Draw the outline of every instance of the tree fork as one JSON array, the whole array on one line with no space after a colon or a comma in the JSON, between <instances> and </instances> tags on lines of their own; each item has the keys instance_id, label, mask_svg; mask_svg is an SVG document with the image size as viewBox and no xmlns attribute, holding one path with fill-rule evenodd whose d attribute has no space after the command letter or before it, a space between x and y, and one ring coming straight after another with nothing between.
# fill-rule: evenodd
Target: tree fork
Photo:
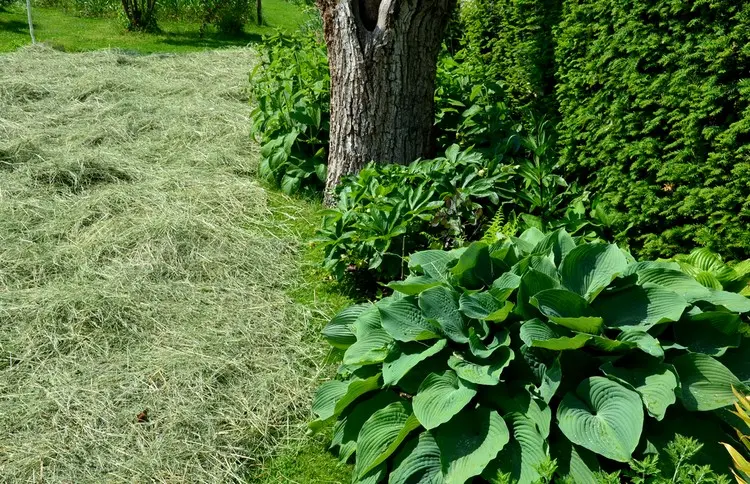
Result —
<instances>
[{"instance_id":1,"label":"tree fork","mask_svg":"<svg viewBox=\"0 0 750 484\"><path fill-rule=\"evenodd\" d=\"M316 0L323 16L331 76L331 124L326 191L326 204L333 204L333 192L341 177L356 172L369 161L406 163L432 154L432 129L434 117L434 94L437 59L441 45L443 34L457 0Z\"/></svg>"}]
</instances>

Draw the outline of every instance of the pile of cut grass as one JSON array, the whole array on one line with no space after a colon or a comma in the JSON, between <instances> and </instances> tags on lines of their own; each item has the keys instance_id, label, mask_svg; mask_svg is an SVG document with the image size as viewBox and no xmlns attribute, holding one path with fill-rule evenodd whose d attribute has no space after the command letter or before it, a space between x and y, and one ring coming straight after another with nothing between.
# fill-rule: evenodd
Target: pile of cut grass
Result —
<instances>
[{"instance_id":1,"label":"pile of cut grass","mask_svg":"<svg viewBox=\"0 0 750 484\"><path fill-rule=\"evenodd\" d=\"M0 56L0 475L5 482L238 482L257 472L257 465L291 439L298 439L325 352L313 322L318 313L330 313L330 304L313 297L303 307L288 296L306 285L300 267L300 231L309 216L298 204L286 206L252 180L254 149L248 137L247 74L254 60L253 50L237 49L176 56L133 56L112 50L70 55L39 46Z\"/></svg>"}]
</instances>

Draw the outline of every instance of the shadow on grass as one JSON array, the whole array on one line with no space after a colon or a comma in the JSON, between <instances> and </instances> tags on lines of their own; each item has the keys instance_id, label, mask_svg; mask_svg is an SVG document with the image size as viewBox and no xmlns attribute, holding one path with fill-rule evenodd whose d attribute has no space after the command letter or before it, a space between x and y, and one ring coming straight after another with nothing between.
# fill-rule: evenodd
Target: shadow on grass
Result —
<instances>
[{"instance_id":1,"label":"shadow on grass","mask_svg":"<svg viewBox=\"0 0 750 484\"><path fill-rule=\"evenodd\" d=\"M217 33L208 33L202 37L196 32L181 32L177 33L165 31L160 35L164 38L158 42L160 43L172 46L192 47L219 48L229 46L234 46L245 45L253 43L259 43L262 39L262 35L255 33L241 33L232 35Z\"/></svg>"},{"instance_id":2,"label":"shadow on grass","mask_svg":"<svg viewBox=\"0 0 750 484\"><path fill-rule=\"evenodd\" d=\"M5 32L11 32L15 33L22 34L28 33L28 23L16 20L0 20L0 31ZM0 8L0 12L7 12L7 10ZM36 22L33 23L36 28L38 26Z\"/></svg>"}]
</instances>

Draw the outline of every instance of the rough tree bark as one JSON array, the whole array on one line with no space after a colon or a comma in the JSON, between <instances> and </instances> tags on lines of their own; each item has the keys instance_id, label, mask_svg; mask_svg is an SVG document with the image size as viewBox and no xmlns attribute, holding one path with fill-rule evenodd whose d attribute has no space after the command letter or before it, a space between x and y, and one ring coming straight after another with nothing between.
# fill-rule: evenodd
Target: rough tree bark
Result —
<instances>
[{"instance_id":1,"label":"rough tree bark","mask_svg":"<svg viewBox=\"0 0 750 484\"><path fill-rule=\"evenodd\" d=\"M316 0L323 15L331 75L331 124L326 199L327 204L333 203L333 190L343 175L354 173L369 161L406 163L431 154L436 66L443 34L456 0Z\"/></svg>"}]
</instances>

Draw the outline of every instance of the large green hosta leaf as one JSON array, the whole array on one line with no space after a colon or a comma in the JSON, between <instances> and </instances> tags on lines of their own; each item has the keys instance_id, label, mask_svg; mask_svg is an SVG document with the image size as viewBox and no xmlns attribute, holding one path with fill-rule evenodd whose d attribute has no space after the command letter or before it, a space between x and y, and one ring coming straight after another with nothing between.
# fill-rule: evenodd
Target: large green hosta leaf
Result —
<instances>
[{"instance_id":1,"label":"large green hosta leaf","mask_svg":"<svg viewBox=\"0 0 750 484\"><path fill-rule=\"evenodd\" d=\"M585 244L572 249L563 260L560 269L563 286L591 302L599 293L611 283L616 276L625 272L629 263L624 254L616 245L604 244Z\"/></svg>"},{"instance_id":2,"label":"large green hosta leaf","mask_svg":"<svg viewBox=\"0 0 750 484\"><path fill-rule=\"evenodd\" d=\"M557 415L559 428L570 441L610 459L621 462L628 462L640 439L644 418L643 406L639 394L610 379L602 377L591 377L581 382L575 393L568 393L563 399L558 408Z\"/></svg>"},{"instance_id":3,"label":"large green hosta leaf","mask_svg":"<svg viewBox=\"0 0 750 484\"><path fill-rule=\"evenodd\" d=\"M339 312L326 326L322 332L325 339L333 346L340 349L346 349L356 342L356 337L352 329L355 322L364 311L368 309L371 305L367 304L361 304L348 307Z\"/></svg>"},{"instance_id":4,"label":"large green hosta leaf","mask_svg":"<svg viewBox=\"0 0 750 484\"><path fill-rule=\"evenodd\" d=\"M380 372L368 378L354 378L348 381L340 381L334 380L323 383L317 390L312 406L312 411L318 418L309 425L314 430L320 428L342 412L352 403L358 398L366 393L376 390L380 387Z\"/></svg>"},{"instance_id":5,"label":"large green hosta leaf","mask_svg":"<svg viewBox=\"0 0 750 484\"><path fill-rule=\"evenodd\" d=\"M502 330L494 333L490 342L486 343L479 337L473 329L471 329L469 345L471 353L476 357L485 359L491 357L497 350L510 344L511 340L508 331Z\"/></svg>"},{"instance_id":6,"label":"large green hosta leaf","mask_svg":"<svg viewBox=\"0 0 750 484\"><path fill-rule=\"evenodd\" d=\"M415 297L407 297L383 306L379 308L382 327L390 336L399 341L406 342L428 340L438 338L438 334L439 330L434 325L424 318Z\"/></svg>"},{"instance_id":7,"label":"large green hosta leaf","mask_svg":"<svg viewBox=\"0 0 750 484\"><path fill-rule=\"evenodd\" d=\"M506 424L502 418L497 412L481 407L477 409L461 412L447 423L439 427L434 433L436 441L440 451L443 473L446 484L463 484L475 476L480 475L487 466L497 455L509 441L509 432Z\"/></svg>"},{"instance_id":8,"label":"large green hosta leaf","mask_svg":"<svg viewBox=\"0 0 750 484\"><path fill-rule=\"evenodd\" d=\"M667 407L676 402L676 391L678 384L677 378L673 368L669 365L653 360L645 360L636 367L621 368L613 366L610 362L606 364L601 368L607 375L623 381L633 386L640 395L649 414L658 420L662 420L666 413Z\"/></svg>"},{"instance_id":9,"label":"large green hosta leaf","mask_svg":"<svg viewBox=\"0 0 750 484\"><path fill-rule=\"evenodd\" d=\"M693 301L709 295L711 292L692 277L678 270L673 270L662 268L655 268L651 267L638 272L638 279L640 285L650 284L657 285L677 293L689 301Z\"/></svg>"},{"instance_id":10,"label":"large green hosta leaf","mask_svg":"<svg viewBox=\"0 0 750 484\"><path fill-rule=\"evenodd\" d=\"M730 348L738 348L741 342L741 336L738 331L741 324L740 318L737 314L716 311L714 312L706 312L693 315L673 327L675 341L692 352L708 354L714 356L722 356Z\"/></svg>"},{"instance_id":11,"label":"large green hosta leaf","mask_svg":"<svg viewBox=\"0 0 750 484\"><path fill-rule=\"evenodd\" d=\"M493 264L490 255L489 247L486 243L480 242L475 242L468 246L461 255L458 261L451 271L458 281L460 286L470 289L477 289L483 286L489 286L494 280Z\"/></svg>"},{"instance_id":12,"label":"large green hosta leaf","mask_svg":"<svg viewBox=\"0 0 750 484\"><path fill-rule=\"evenodd\" d=\"M552 454L558 464L557 475L569 479L569 482L577 484L598 484L601 482L597 477L597 473L600 469L599 464L594 454L584 448L576 446L562 439L552 450Z\"/></svg>"},{"instance_id":13,"label":"large green hosta leaf","mask_svg":"<svg viewBox=\"0 0 750 484\"><path fill-rule=\"evenodd\" d=\"M346 462L356 451L356 441L363 425L370 417L375 412L385 407L390 404L400 400L399 396L393 391L385 390L378 392L356 404L349 407L339 418L336 422L333 428L333 435L331 444L331 448L338 446L339 457L342 462Z\"/></svg>"},{"instance_id":14,"label":"large green hosta leaf","mask_svg":"<svg viewBox=\"0 0 750 484\"><path fill-rule=\"evenodd\" d=\"M463 294L460 296L459 303L460 310L466 317L470 318L495 322L501 322L505 320L513 309L514 304L508 301L501 301L497 299L489 292L483 292L472 294Z\"/></svg>"},{"instance_id":15,"label":"large green hosta leaf","mask_svg":"<svg viewBox=\"0 0 750 484\"><path fill-rule=\"evenodd\" d=\"M455 371L459 378L476 384L493 386L499 384L502 371L510 364L514 357L514 352L507 346L499 349L492 357L485 360L475 361L465 358L461 356L453 355L449 358L448 363L449 367Z\"/></svg>"},{"instance_id":16,"label":"large green hosta leaf","mask_svg":"<svg viewBox=\"0 0 750 484\"><path fill-rule=\"evenodd\" d=\"M376 364L382 362L388 354L388 347L393 342L393 338L382 328L379 311L377 307L373 305L361 313L354 324L355 332L357 339L356 343L349 347L345 353L343 358L344 364L351 365L363 365Z\"/></svg>"},{"instance_id":17,"label":"large green hosta leaf","mask_svg":"<svg viewBox=\"0 0 750 484\"><path fill-rule=\"evenodd\" d=\"M682 296L668 289L650 284L645 286L634 286L610 295L603 295L594 302L593 306L597 313L603 316L605 325L612 328L619 328L625 330L639 330L646 331L658 324L670 321L678 321L689 304Z\"/></svg>"},{"instance_id":18,"label":"large green hosta leaf","mask_svg":"<svg viewBox=\"0 0 750 484\"><path fill-rule=\"evenodd\" d=\"M576 245L572 237L563 229L559 229L546 235L534 248L532 252L536 254L548 254L552 252L555 265L559 265L568 253L572 251L576 246Z\"/></svg>"},{"instance_id":19,"label":"large green hosta leaf","mask_svg":"<svg viewBox=\"0 0 750 484\"><path fill-rule=\"evenodd\" d=\"M397 401L375 412L364 424L361 429L357 441L356 461L354 474L360 479L387 459L414 430L419 427L419 423L412 412L411 405L404 401Z\"/></svg>"},{"instance_id":20,"label":"large green hosta leaf","mask_svg":"<svg viewBox=\"0 0 750 484\"><path fill-rule=\"evenodd\" d=\"M549 458L545 436L541 434L535 422L527 416L517 412L512 412L504 416L505 420L511 422L513 427L513 437L509 444L502 450L498 456L483 472L482 477L492 484L505 483L504 476L510 476L510 482L521 484L536 484L540 478L538 468Z\"/></svg>"},{"instance_id":21,"label":"large green hosta leaf","mask_svg":"<svg viewBox=\"0 0 750 484\"><path fill-rule=\"evenodd\" d=\"M563 289L551 289L541 291L531 298L530 302L554 323L575 331L593 334L599 333L603 324L603 319L594 313L586 300L577 294Z\"/></svg>"},{"instance_id":22,"label":"large green hosta leaf","mask_svg":"<svg viewBox=\"0 0 750 484\"><path fill-rule=\"evenodd\" d=\"M563 328L558 327L554 327L537 319L533 319L526 322L521 326L520 333L521 340L529 347L540 348L556 351L573 350L581 348L590 340L592 336L587 334L575 334Z\"/></svg>"},{"instance_id":23,"label":"large green hosta leaf","mask_svg":"<svg viewBox=\"0 0 750 484\"><path fill-rule=\"evenodd\" d=\"M688 353L677 358L672 361L679 377L681 390L680 397L685 408L692 411L706 411L718 409L732 404L735 400L732 390L732 386L740 387L742 382L725 366L710 356L698 353Z\"/></svg>"},{"instance_id":24,"label":"large green hosta leaf","mask_svg":"<svg viewBox=\"0 0 750 484\"><path fill-rule=\"evenodd\" d=\"M432 250L422 251L409 255L409 267L413 272L422 273L438 280L444 280L449 272L448 268L454 261L458 259L465 249L463 248L450 251Z\"/></svg>"},{"instance_id":25,"label":"large green hosta leaf","mask_svg":"<svg viewBox=\"0 0 750 484\"><path fill-rule=\"evenodd\" d=\"M410 275L404 280L391 282L386 286L405 295L417 295L425 290L441 285L441 281L428 275Z\"/></svg>"},{"instance_id":26,"label":"large green hosta leaf","mask_svg":"<svg viewBox=\"0 0 750 484\"><path fill-rule=\"evenodd\" d=\"M647 332L640 330L629 330L621 333L617 338L620 341L633 344L644 352L656 358L660 359L664 359L664 350L658 340Z\"/></svg>"},{"instance_id":27,"label":"large green hosta leaf","mask_svg":"<svg viewBox=\"0 0 750 484\"><path fill-rule=\"evenodd\" d=\"M383 365L383 385L392 385L396 384L411 370L420 363L428 358L437 354L445 348L447 344L447 340L440 340L431 344L414 343L400 344L392 348Z\"/></svg>"},{"instance_id":28,"label":"large green hosta leaf","mask_svg":"<svg viewBox=\"0 0 750 484\"><path fill-rule=\"evenodd\" d=\"M415 415L423 426L428 429L433 429L448 421L465 407L477 393L477 388L475 384L460 379L455 372L450 370L440 374L432 373L425 379L413 401Z\"/></svg>"},{"instance_id":29,"label":"large green hosta leaf","mask_svg":"<svg viewBox=\"0 0 750 484\"><path fill-rule=\"evenodd\" d=\"M534 269L529 269L521 278L518 293L517 302L517 306L519 313L528 319L535 317L538 313L530 303L530 298L541 291L549 289L554 289L559 287L559 282L547 275Z\"/></svg>"},{"instance_id":30,"label":"large green hosta leaf","mask_svg":"<svg viewBox=\"0 0 750 484\"><path fill-rule=\"evenodd\" d=\"M431 432L423 432L417 440L413 440L407 444L397 457L394 464L394 469L389 478L389 484L444 484L440 459L440 450Z\"/></svg>"},{"instance_id":31,"label":"large green hosta leaf","mask_svg":"<svg viewBox=\"0 0 750 484\"><path fill-rule=\"evenodd\" d=\"M435 321L439 324L442 331L448 338L459 343L468 343L469 339L468 324L462 315L459 310L458 295L450 289L443 286L435 287L423 292L419 296L419 306L427 319Z\"/></svg>"}]
</instances>

